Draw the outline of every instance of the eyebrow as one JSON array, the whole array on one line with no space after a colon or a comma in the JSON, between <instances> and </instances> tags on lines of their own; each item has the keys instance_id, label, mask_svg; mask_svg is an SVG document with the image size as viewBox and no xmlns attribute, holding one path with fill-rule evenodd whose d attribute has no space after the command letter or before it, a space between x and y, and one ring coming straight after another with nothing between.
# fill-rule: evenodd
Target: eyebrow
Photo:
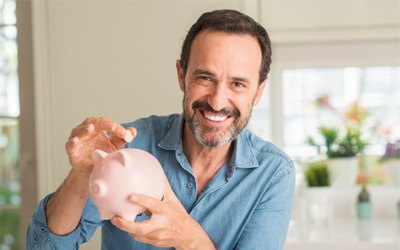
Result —
<instances>
[{"instance_id":1,"label":"eyebrow","mask_svg":"<svg viewBox=\"0 0 400 250\"><path fill-rule=\"evenodd\" d=\"M208 70L198 69L196 69L193 73L193 75L205 75L213 77L217 76L216 75L216 74ZM237 81L249 83L250 81L249 79L242 77L231 77L230 79L234 81Z\"/></svg>"},{"instance_id":2,"label":"eyebrow","mask_svg":"<svg viewBox=\"0 0 400 250\"><path fill-rule=\"evenodd\" d=\"M215 76L215 73L212 72L207 70L200 69L196 69L193 73L193 75L202 75Z\"/></svg>"}]
</instances>

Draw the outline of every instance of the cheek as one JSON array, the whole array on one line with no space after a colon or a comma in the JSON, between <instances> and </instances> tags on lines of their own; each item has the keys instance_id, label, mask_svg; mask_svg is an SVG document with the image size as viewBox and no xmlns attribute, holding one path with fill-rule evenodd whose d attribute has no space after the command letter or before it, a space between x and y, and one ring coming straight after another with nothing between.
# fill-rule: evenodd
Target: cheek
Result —
<instances>
[{"instance_id":1,"label":"cheek","mask_svg":"<svg viewBox=\"0 0 400 250\"><path fill-rule=\"evenodd\" d=\"M239 110L242 115L248 113L251 108L252 108L253 104L254 98L251 98L247 96L237 96L234 100L233 105Z\"/></svg>"},{"instance_id":2,"label":"cheek","mask_svg":"<svg viewBox=\"0 0 400 250\"><path fill-rule=\"evenodd\" d=\"M202 86L195 83L191 83L189 84L188 84L185 92L186 98L191 102L198 100L202 98L207 95L207 90Z\"/></svg>"},{"instance_id":3,"label":"cheek","mask_svg":"<svg viewBox=\"0 0 400 250\"><path fill-rule=\"evenodd\" d=\"M197 92L201 91L201 87L203 87L194 81L186 81L186 91L189 92Z\"/></svg>"}]
</instances>

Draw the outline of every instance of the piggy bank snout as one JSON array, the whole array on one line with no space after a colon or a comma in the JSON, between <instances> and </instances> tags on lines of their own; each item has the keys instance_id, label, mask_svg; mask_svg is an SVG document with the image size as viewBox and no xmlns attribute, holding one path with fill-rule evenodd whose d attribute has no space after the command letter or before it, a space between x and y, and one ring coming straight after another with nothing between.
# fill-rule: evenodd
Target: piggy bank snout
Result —
<instances>
[{"instance_id":1,"label":"piggy bank snout","mask_svg":"<svg viewBox=\"0 0 400 250\"><path fill-rule=\"evenodd\" d=\"M107 192L107 184L103 181L99 179L97 179L92 182L90 186L90 192L93 196L100 197L105 196Z\"/></svg>"}]
</instances>

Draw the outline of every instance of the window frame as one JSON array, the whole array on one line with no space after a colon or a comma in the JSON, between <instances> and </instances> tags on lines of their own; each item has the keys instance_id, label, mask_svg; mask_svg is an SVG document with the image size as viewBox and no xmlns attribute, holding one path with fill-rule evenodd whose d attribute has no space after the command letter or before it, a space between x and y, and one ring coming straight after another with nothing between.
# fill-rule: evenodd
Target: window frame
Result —
<instances>
[{"instance_id":1,"label":"window frame","mask_svg":"<svg viewBox=\"0 0 400 250\"><path fill-rule=\"evenodd\" d=\"M289 44L277 44L273 45L274 62L271 68L271 76L270 85L268 91L268 97L270 101L270 113L271 141L280 147L284 149L284 116L283 112L284 108L283 98L282 73L284 69L315 68L330 68L355 67L400 66L400 47L397 41L388 40L384 41L367 42L363 41L345 42L329 43L311 43Z\"/></svg>"}]
</instances>

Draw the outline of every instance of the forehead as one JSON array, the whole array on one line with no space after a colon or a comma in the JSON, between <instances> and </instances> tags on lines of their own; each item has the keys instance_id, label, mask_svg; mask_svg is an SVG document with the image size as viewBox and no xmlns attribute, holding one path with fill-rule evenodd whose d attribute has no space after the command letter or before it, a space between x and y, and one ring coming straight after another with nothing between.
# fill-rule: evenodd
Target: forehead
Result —
<instances>
[{"instance_id":1,"label":"forehead","mask_svg":"<svg viewBox=\"0 0 400 250\"><path fill-rule=\"evenodd\" d=\"M206 65L208 66L227 69L248 70L258 75L261 65L261 49L256 38L248 34L238 34L207 30L202 30L195 38L191 47L188 65L188 68L195 67L201 67Z\"/></svg>"}]
</instances>

